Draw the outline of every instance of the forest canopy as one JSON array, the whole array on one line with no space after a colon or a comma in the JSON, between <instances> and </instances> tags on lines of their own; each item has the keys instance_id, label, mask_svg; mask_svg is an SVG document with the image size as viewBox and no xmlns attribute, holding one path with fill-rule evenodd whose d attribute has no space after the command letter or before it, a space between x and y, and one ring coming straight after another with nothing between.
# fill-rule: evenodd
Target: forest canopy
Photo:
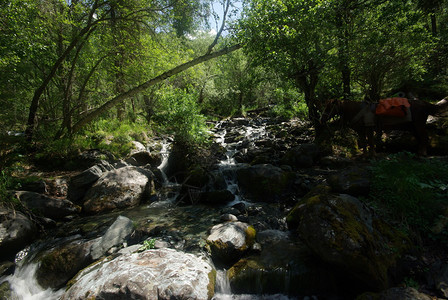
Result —
<instances>
[{"instance_id":1,"label":"forest canopy","mask_svg":"<svg viewBox=\"0 0 448 300\"><path fill-rule=\"evenodd\" d=\"M240 114L252 109L263 108L282 118L307 117L313 122L318 118L322 101L333 98L375 101L398 91L407 91L431 101L442 99L448 90L448 4L446 0L419 0L397 1L371 0L249 0L244 2L196 0L9 0L0 2L0 125L4 136L8 131L25 132L35 142L57 140L63 137L73 140L81 133L98 131L100 125L117 123L143 127L160 134L172 134L181 139L198 142L206 131L205 120ZM222 9L218 12L213 9L216 5ZM208 33L214 28L218 35Z\"/></svg>"}]
</instances>

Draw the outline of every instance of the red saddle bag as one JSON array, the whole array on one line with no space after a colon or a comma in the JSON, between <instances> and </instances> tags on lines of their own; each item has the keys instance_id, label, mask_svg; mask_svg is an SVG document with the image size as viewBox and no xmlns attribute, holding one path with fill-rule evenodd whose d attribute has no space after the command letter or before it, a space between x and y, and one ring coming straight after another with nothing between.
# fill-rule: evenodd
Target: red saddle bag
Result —
<instances>
[{"instance_id":1,"label":"red saddle bag","mask_svg":"<svg viewBox=\"0 0 448 300\"><path fill-rule=\"evenodd\" d=\"M407 98L402 98L397 97L393 98L381 99L378 104L376 108L375 113L376 115L385 116L401 117L405 117L407 113L407 108L409 108L410 104Z\"/></svg>"}]
</instances>

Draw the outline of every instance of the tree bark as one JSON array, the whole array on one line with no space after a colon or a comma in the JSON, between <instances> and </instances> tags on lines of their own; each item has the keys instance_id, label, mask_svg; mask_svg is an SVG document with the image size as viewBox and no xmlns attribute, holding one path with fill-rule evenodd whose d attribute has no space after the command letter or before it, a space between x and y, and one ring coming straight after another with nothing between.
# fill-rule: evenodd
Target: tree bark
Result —
<instances>
[{"instance_id":1,"label":"tree bark","mask_svg":"<svg viewBox=\"0 0 448 300\"><path fill-rule=\"evenodd\" d=\"M81 119L73 126L72 131L74 133L78 131L85 125L92 121L96 118L103 113L107 111L116 105L146 89L154 85L163 81L168 78L184 71L192 67L201 63L209 60L226 54L234 51L241 48L241 44L237 44L230 47L225 48L215 52L206 54L176 67L158 76L151 79L136 87L132 88L125 92L116 96L88 114Z\"/></svg>"},{"instance_id":2,"label":"tree bark","mask_svg":"<svg viewBox=\"0 0 448 300\"><path fill-rule=\"evenodd\" d=\"M70 43L65 50L59 57L53 65L50 71L43 81L41 85L35 90L30 106L29 110L29 114L26 128L25 133L29 141L31 141L33 137L35 126L37 112L39 105L40 98L44 92L50 82L55 75L58 69L69 54L73 49L82 39L85 35L94 30L96 25L99 21L91 22L94 12L96 8L96 3L90 13L89 18L89 22Z\"/></svg>"}]
</instances>

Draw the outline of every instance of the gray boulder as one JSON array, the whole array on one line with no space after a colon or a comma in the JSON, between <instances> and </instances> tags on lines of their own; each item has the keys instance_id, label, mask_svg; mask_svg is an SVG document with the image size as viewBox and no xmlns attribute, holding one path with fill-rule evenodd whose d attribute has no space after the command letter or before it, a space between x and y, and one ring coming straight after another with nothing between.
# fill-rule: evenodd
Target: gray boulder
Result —
<instances>
[{"instance_id":1,"label":"gray boulder","mask_svg":"<svg viewBox=\"0 0 448 300\"><path fill-rule=\"evenodd\" d=\"M59 219L69 215L72 215L80 212L82 207L75 205L70 201L65 199L49 197L45 195L33 192L23 191L16 191L15 196L19 201L29 209L45 217L55 219Z\"/></svg>"},{"instance_id":2,"label":"gray boulder","mask_svg":"<svg viewBox=\"0 0 448 300\"><path fill-rule=\"evenodd\" d=\"M134 229L133 223L130 219L123 216L119 216L112 225L111 225L103 236L95 240L90 249L90 254L93 260L95 260L99 258L105 254L114 247L123 244L129 236L130 236Z\"/></svg>"},{"instance_id":3,"label":"gray boulder","mask_svg":"<svg viewBox=\"0 0 448 300\"><path fill-rule=\"evenodd\" d=\"M72 177L69 182L67 198L74 203L82 204L82 200L86 193L89 188L99 179L104 172L110 171L115 168L106 161L101 161L99 164L95 165L84 171L79 174Z\"/></svg>"},{"instance_id":4,"label":"gray boulder","mask_svg":"<svg viewBox=\"0 0 448 300\"><path fill-rule=\"evenodd\" d=\"M200 300L211 299L214 293L215 277L215 269L205 260L192 254L183 253L169 248L162 249L148 250L140 253L124 254L114 258L110 257L85 269L76 276L72 285L62 297L62 299L189 299L196 299Z\"/></svg>"},{"instance_id":5,"label":"gray boulder","mask_svg":"<svg viewBox=\"0 0 448 300\"><path fill-rule=\"evenodd\" d=\"M137 206L141 201L145 197L149 198L150 194L154 193L154 184L153 179L154 175L149 171L133 166L129 166L104 173L101 177L88 191L84 198L83 208L85 212L93 214L112 210L120 208L124 208Z\"/></svg>"},{"instance_id":6,"label":"gray boulder","mask_svg":"<svg viewBox=\"0 0 448 300\"><path fill-rule=\"evenodd\" d=\"M255 229L251 226L245 223L237 221L238 222L228 222L216 225L211 228L211 232L206 241L211 252L212 258L222 262L231 264L239 259L251 249L255 241L256 233Z\"/></svg>"},{"instance_id":7,"label":"gray boulder","mask_svg":"<svg viewBox=\"0 0 448 300\"><path fill-rule=\"evenodd\" d=\"M0 206L0 252L3 259L13 256L20 250L33 241L37 232L37 228L33 222L26 217L23 213Z\"/></svg>"}]
</instances>

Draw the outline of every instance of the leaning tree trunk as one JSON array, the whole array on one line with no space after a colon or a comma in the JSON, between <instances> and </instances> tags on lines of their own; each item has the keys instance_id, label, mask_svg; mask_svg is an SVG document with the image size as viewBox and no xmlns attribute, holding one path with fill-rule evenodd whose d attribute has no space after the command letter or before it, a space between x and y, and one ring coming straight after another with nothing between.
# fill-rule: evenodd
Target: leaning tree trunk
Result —
<instances>
[{"instance_id":1,"label":"leaning tree trunk","mask_svg":"<svg viewBox=\"0 0 448 300\"><path fill-rule=\"evenodd\" d=\"M215 52L206 54L176 67L156 77L151 79L136 87L132 88L125 92L116 96L88 114L81 119L73 126L72 131L74 133L80 130L84 126L90 122L103 113L107 111L116 105L121 103L125 100L139 93L156 84L161 82L170 77L201 63L209 60L226 54L241 48L241 44L238 44L233 46L225 48Z\"/></svg>"}]
</instances>

